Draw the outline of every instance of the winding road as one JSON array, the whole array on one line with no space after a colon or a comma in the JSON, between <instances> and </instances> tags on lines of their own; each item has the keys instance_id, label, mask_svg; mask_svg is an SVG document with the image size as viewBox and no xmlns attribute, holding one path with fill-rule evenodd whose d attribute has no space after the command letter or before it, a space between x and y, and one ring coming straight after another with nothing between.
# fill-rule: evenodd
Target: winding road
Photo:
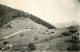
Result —
<instances>
[{"instance_id":1,"label":"winding road","mask_svg":"<svg viewBox=\"0 0 80 52\"><path fill-rule=\"evenodd\" d=\"M31 29L23 29L25 30L21 30L16 32L4 37L3 39L6 39L19 33L26 31L33 30Z\"/></svg>"}]
</instances>

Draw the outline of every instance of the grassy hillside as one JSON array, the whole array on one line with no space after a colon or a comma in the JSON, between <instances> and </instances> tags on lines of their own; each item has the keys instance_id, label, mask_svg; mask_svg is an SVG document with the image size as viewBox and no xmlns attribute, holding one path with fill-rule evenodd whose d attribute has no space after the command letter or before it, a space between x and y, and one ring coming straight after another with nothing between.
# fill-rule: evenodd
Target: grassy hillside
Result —
<instances>
[{"instance_id":1,"label":"grassy hillside","mask_svg":"<svg viewBox=\"0 0 80 52\"><path fill-rule=\"evenodd\" d=\"M41 26L39 25L30 19L28 18L17 18L13 20L6 24L8 26L4 26L2 30L1 28L0 34L0 38L3 38L6 36L9 36L11 34L24 29L33 29L31 30L19 33L15 35L3 40L1 39L0 40L1 40L0 43L0 49L1 49L5 46L9 44L11 44L13 47L12 48L8 47L5 48L4 50L12 51L10 50L17 51L34 51L32 50L37 51L57 51L55 50L60 51L79 51L80 49L80 45L79 47L80 42L79 37L79 26L72 26L63 28L53 29L48 29L43 26L42 28L42 25L40 29L37 27ZM27 23L28 24L25 23L26 21ZM12 24L9 24L10 23Z\"/></svg>"},{"instance_id":2,"label":"grassy hillside","mask_svg":"<svg viewBox=\"0 0 80 52\"><path fill-rule=\"evenodd\" d=\"M29 18L39 24L41 24L46 27L50 29L53 29L57 27L55 27L41 19L31 14L23 12L23 11L11 8L4 5L1 5L0 3L0 27L2 27L2 26L15 18L22 17Z\"/></svg>"}]
</instances>

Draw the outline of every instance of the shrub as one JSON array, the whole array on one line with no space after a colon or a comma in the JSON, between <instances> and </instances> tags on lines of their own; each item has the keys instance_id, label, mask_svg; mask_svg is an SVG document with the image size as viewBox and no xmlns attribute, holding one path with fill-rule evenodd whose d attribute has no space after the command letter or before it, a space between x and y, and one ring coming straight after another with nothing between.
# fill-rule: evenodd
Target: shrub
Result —
<instances>
[{"instance_id":1,"label":"shrub","mask_svg":"<svg viewBox=\"0 0 80 52\"><path fill-rule=\"evenodd\" d=\"M24 34L21 34L20 37L25 36Z\"/></svg>"},{"instance_id":2,"label":"shrub","mask_svg":"<svg viewBox=\"0 0 80 52\"><path fill-rule=\"evenodd\" d=\"M50 32L53 33L55 32Z\"/></svg>"},{"instance_id":3,"label":"shrub","mask_svg":"<svg viewBox=\"0 0 80 52\"><path fill-rule=\"evenodd\" d=\"M68 36L73 35L71 33L67 32L63 32L62 35L64 36Z\"/></svg>"},{"instance_id":4,"label":"shrub","mask_svg":"<svg viewBox=\"0 0 80 52\"><path fill-rule=\"evenodd\" d=\"M47 33L42 33L45 34Z\"/></svg>"},{"instance_id":5,"label":"shrub","mask_svg":"<svg viewBox=\"0 0 80 52\"><path fill-rule=\"evenodd\" d=\"M80 51L80 47L78 43L79 43L79 36L73 36L71 37L72 39L65 42L70 42L71 43L67 49L69 51Z\"/></svg>"},{"instance_id":6,"label":"shrub","mask_svg":"<svg viewBox=\"0 0 80 52\"><path fill-rule=\"evenodd\" d=\"M75 44L79 42L79 41L72 40L69 40L65 42L71 42L69 43Z\"/></svg>"},{"instance_id":7,"label":"shrub","mask_svg":"<svg viewBox=\"0 0 80 52\"><path fill-rule=\"evenodd\" d=\"M28 48L30 51L37 49L36 48L34 45L34 43L29 43Z\"/></svg>"},{"instance_id":8,"label":"shrub","mask_svg":"<svg viewBox=\"0 0 80 52\"><path fill-rule=\"evenodd\" d=\"M66 49L69 51L80 51L80 49L79 45L71 45Z\"/></svg>"},{"instance_id":9,"label":"shrub","mask_svg":"<svg viewBox=\"0 0 80 52\"><path fill-rule=\"evenodd\" d=\"M38 38L35 38L35 40L38 40Z\"/></svg>"},{"instance_id":10,"label":"shrub","mask_svg":"<svg viewBox=\"0 0 80 52\"><path fill-rule=\"evenodd\" d=\"M76 33L78 31L75 29L73 29L68 31L71 33Z\"/></svg>"},{"instance_id":11,"label":"shrub","mask_svg":"<svg viewBox=\"0 0 80 52\"><path fill-rule=\"evenodd\" d=\"M6 41L4 41L3 44L8 44L8 42Z\"/></svg>"},{"instance_id":12,"label":"shrub","mask_svg":"<svg viewBox=\"0 0 80 52\"><path fill-rule=\"evenodd\" d=\"M72 39L75 40L79 40L79 36L72 36Z\"/></svg>"},{"instance_id":13,"label":"shrub","mask_svg":"<svg viewBox=\"0 0 80 52\"><path fill-rule=\"evenodd\" d=\"M69 42L73 44L79 43L79 37L74 36L73 35L71 40L67 40L64 42Z\"/></svg>"}]
</instances>

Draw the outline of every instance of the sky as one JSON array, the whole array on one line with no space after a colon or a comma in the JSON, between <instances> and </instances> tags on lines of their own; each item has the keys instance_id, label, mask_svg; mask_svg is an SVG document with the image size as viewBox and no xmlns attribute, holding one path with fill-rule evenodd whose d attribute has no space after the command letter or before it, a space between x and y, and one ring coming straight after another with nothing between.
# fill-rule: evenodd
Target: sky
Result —
<instances>
[{"instance_id":1,"label":"sky","mask_svg":"<svg viewBox=\"0 0 80 52\"><path fill-rule=\"evenodd\" d=\"M50 23L51 24L61 23L66 22L76 21L79 22L79 20L80 14L79 16L80 12L80 2L79 4L78 0L0 0L0 4L6 5L13 8L17 9L22 10L29 13L34 15Z\"/></svg>"}]
</instances>

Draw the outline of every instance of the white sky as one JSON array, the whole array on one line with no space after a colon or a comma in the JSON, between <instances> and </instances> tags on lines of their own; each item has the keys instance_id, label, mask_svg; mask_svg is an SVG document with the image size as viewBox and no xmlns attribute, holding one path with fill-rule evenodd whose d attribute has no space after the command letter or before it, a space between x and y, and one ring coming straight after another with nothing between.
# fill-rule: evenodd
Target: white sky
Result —
<instances>
[{"instance_id":1,"label":"white sky","mask_svg":"<svg viewBox=\"0 0 80 52\"><path fill-rule=\"evenodd\" d=\"M80 9L79 5L80 6L79 2L76 0L0 0L0 3L11 7L14 8L19 9L24 11L35 15L36 16L37 16L42 19L52 24L57 23L67 22L75 20L75 21L79 22L79 19L80 15L79 17L80 12L79 8Z\"/></svg>"}]
</instances>

